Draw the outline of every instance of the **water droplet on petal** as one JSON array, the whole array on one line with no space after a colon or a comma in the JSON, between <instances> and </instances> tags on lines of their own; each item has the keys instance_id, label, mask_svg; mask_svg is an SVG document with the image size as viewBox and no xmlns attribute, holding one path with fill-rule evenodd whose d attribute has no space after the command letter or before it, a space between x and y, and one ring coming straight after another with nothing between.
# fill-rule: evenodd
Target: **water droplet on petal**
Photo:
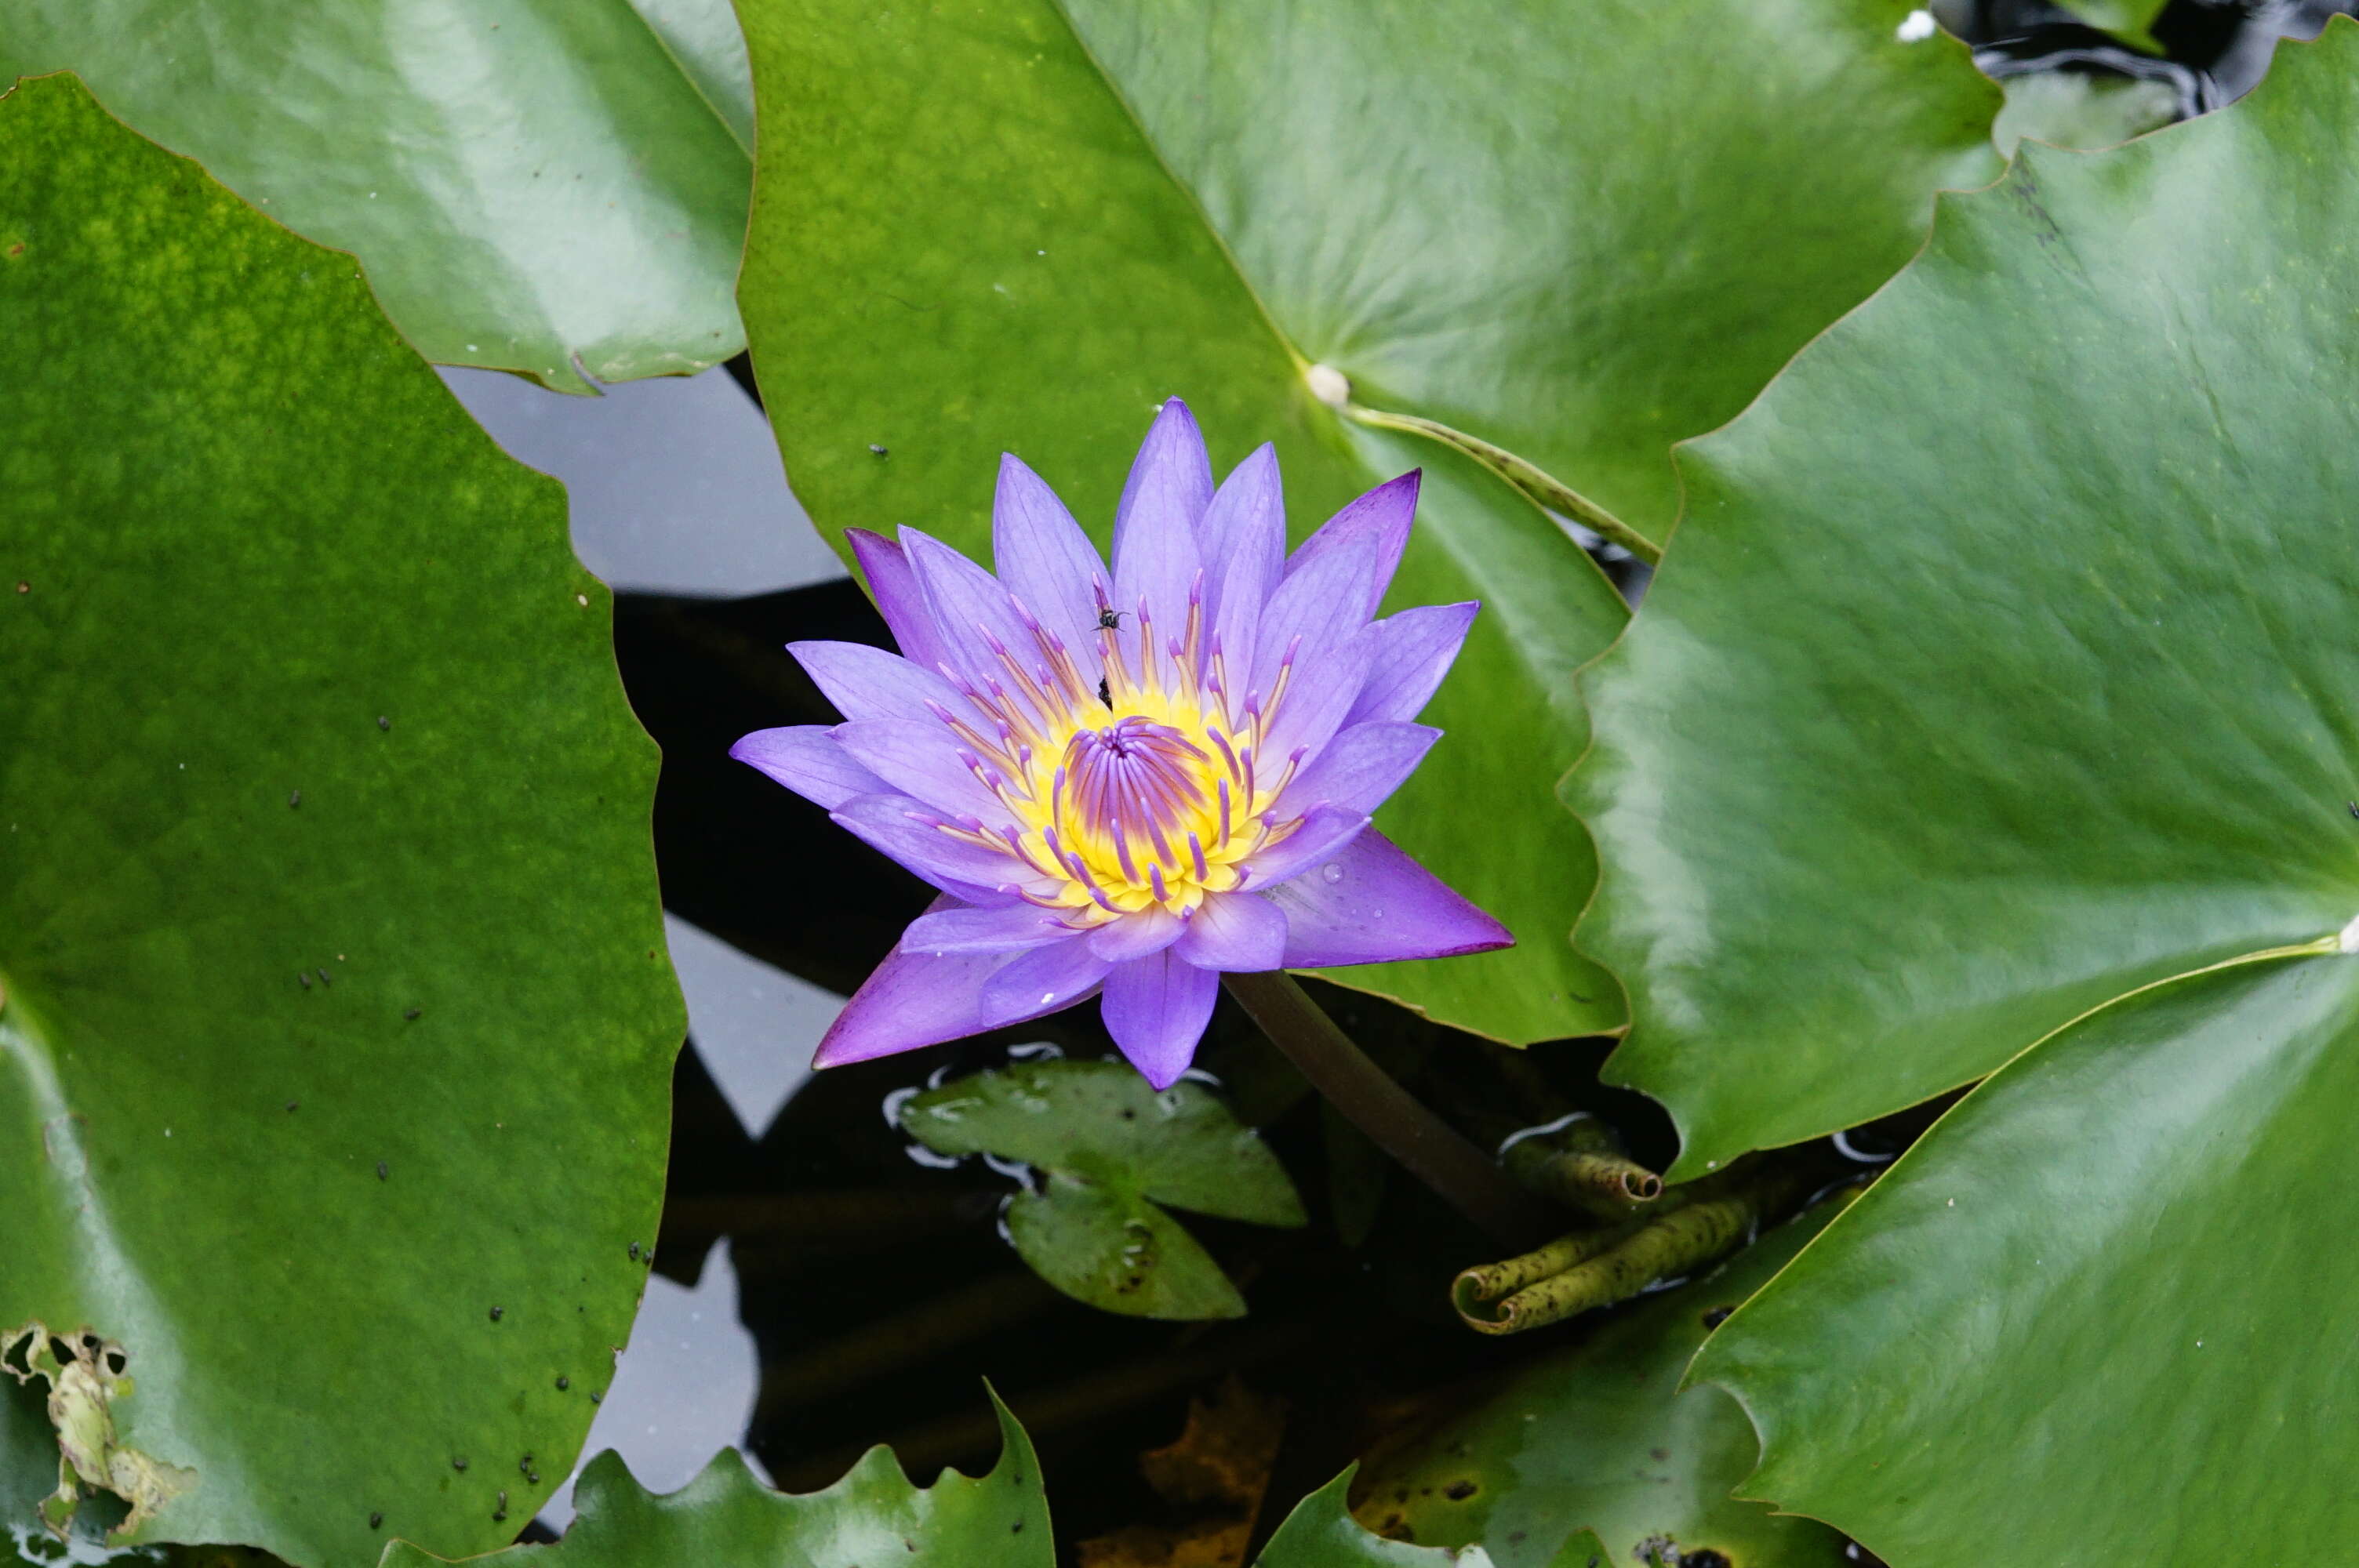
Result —
<instances>
[{"instance_id":1,"label":"water droplet on petal","mask_svg":"<svg viewBox=\"0 0 2359 1568\"><path fill-rule=\"evenodd\" d=\"M1340 864L1331 862L1323 867L1321 873L1322 880L1329 884L1334 884L1342 880L1343 873Z\"/></svg>"}]
</instances>

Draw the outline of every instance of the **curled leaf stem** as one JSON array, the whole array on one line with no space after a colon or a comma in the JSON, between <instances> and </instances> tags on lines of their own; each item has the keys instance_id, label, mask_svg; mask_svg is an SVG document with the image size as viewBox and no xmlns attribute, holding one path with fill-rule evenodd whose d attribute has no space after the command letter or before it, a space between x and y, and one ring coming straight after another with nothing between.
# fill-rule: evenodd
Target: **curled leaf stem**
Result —
<instances>
[{"instance_id":1,"label":"curled leaf stem","mask_svg":"<svg viewBox=\"0 0 2359 1568\"><path fill-rule=\"evenodd\" d=\"M1612 1222L1629 1217L1663 1195L1661 1177L1626 1156L1613 1128L1591 1114L1576 1112L1549 1126L1531 1130L1510 1140L1501 1151L1501 1160L1511 1175L1540 1195Z\"/></svg>"},{"instance_id":2,"label":"curled leaf stem","mask_svg":"<svg viewBox=\"0 0 2359 1568\"><path fill-rule=\"evenodd\" d=\"M1650 565L1660 562L1662 546L1526 459L1480 438L1430 419L1371 409L1353 404L1347 409L1350 417L1364 425L1423 436L1458 449L1495 473L1544 508L1571 518Z\"/></svg>"},{"instance_id":3,"label":"curled leaf stem","mask_svg":"<svg viewBox=\"0 0 2359 1568\"><path fill-rule=\"evenodd\" d=\"M1544 1202L1512 1181L1495 1162L1378 1067L1285 971L1228 974L1223 978L1231 994L1312 1086L1377 1145L1502 1246L1529 1249L1561 1228L1562 1222Z\"/></svg>"}]
</instances>

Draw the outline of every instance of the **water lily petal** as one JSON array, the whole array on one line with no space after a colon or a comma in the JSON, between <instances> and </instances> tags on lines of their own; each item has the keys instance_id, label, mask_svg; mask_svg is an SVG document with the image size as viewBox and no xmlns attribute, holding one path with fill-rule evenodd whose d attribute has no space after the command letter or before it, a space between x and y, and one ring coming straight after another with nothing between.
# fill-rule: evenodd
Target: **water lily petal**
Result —
<instances>
[{"instance_id":1,"label":"water lily petal","mask_svg":"<svg viewBox=\"0 0 2359 1568\"><path fill-rule=\"evenodd\" d=\"M1323 967L1462 955L1513 946L1512 933L1447 886L1373 828L1326 857L1324 864L1270 891L1269 897L1288 916L1287 968Z\"/></svg>"},{"instance_id":2,"label":"water lily petal","mask_svg":"<svg viewBox=\"0 0 2359 1568\"><path fill-rule=\"evenodd\" d=\"M940 670L949 659L949 652L937 628L905 550L897 544L868 529L846 529L846 536L879 611L892 633L900 654L929 672Z\"/></svg>"},{"instance_id":3,"label":"water lily petal","mask_svg":"<svg viewBox=\"0 0 2359 1568\"><path fill-rule=\"evenodd\" d=\"M1208 623L1219 639L1229 668L1241 678L1252 669L1256 631L1266 600L1283 577L1285 547L1284 502L1275 448L1266 443L1238 465L1216 491L1199 532L1207 576L1206 606Z\"/></svg>"},{"instance_id":4,"label":"water lily petal","mask_svg":"<svg viewBox=\"0 0 2359 1568\"><path fill-rule=\"evenodd\" d=\"M1257 635L1249 689L1266 697L1273 689L1280 665L1291 648L1298 663L1339 645L1368 625L1370 596L1375 583L1383 541L1363 532L1339 540L1312 561L1291 568L1268 600Z\"/></svg>"},{"instance_id":5,"label":"water lily petal","mask_svg":"<svg viewBox=\"0 0 2359 1568\"><path fill-rule=\"evenodd\" d=\"M1181 961L1206 969L1226 972L1259 972L1277 968L1283 963L1288 930L1286 915L1270 899L1248 892L1210 894L1189 919L1186 932L1172 948Z\"/></svg>"},{"instance_id":6,"label":"water lily petal","mask_svg":"<svg viewBox=\"0 0 2359 1568\"><path fill-rule=\"evenodd\" d=\"M1288 564L1288 576L1307 570L1331 552L1348 545L1366 544L1375 550L1374 576L1359 611L1363 620L1373 616L1397 568L1411 528L1421 481L1421 470L1414 470L1374 488L1346 505L1301 545Z\"/></svg>"},{"instance_id":7,"label":"water lily petal","mask_svg":"<svg viewBox=\"0 0 2359 1568\"><path fill-rule=\"evenodd\" d=\"M1198 527L1212 498L1210 467L1200 432L1183 403L1174 397L1164 406L1136 459L1118 510L1114 536L1114 609L1128 617L1115 635L1130 667L1142 670L1145 659L1168 668L1168 644L1184 635L1190 595L1205 565L1198 545ZM1141 650L1142 629L1150 629L1155 646Z\"/></svg>"},{"instance_id":8,"label":"water lily petal","mask_svg":"<svg viewBox=\"0 0 2359 1568\"><path fill-rule=\"evenodd\" d=\"M1012 689L1011 673L991 644L995 642L1017 660L1027 674L1044 663L1035 640L1022 622L1006 589L995 578L957 551L914 527L903 526L899 535L953 666L979 690L989 691L994 684Z\"/></svg>"},{"instance_id":9,"label":"water lily petal","mask_svg":"<svg viewBox=\"0 0 2359 1568\"><path fill-rule=\"evenodd\" d=\"M1168 949L1114 968L1105 977L1102 1011L1106 1026L1124 1054L1158 1091L1169 1087L1188 1069L1218 997L1218 974L1187 964Z\"/></svg>"},{"instance_id":10,"label":"water lily petal","mask_svg":"<svg viewBox=\"0 0 2359 1568\"><path fill-rule=\"evenodd\" d=\"M858 989L821 1042L813 1064L822 1069L930 1045L1038 1017L1086 998L1087 989L1060 1000L1026 1005L1011 1000L1013 995L1039 997L1038 988L987 1000L985 992L993 982L1030 953L971 953L939 955L912 952L905 946L897 947ZM929 914L961 907L951 899L937 899Z\"/></svg>"},{"instance_id":11,"label":"water lily petal","mask_svg":"<svg viewBox=\"0 0 2359 1568\"><path fill-rule=\"evenodd\" d=\"M1003 455L994 509L994 561L1001 583L1080 659L1092 665L1095 658L1098 589L1111 596L1112 577L1092 543L1054 492L1030 468L1012 455Z\"/></svg>"},{"instance_id":12,"label":"water lily petal","mask_svg":"<svg viewBox=\"0 0 2359 1568\"><path fill-rule=\"evenodd\" d=\"M821 806L831 809L853 795L889 793L890 786L847 754L835 741L832 728L825 726L793 726L759 730L740 738L728 753Z\"/></svg>"},{"instance_id":13,"label":"water lily petal","mask_svg":"<svg viewBox=\"0 0 2359 1568\"><path fill-rule=\"evenodd\" d=\"M1092 952L1086 941L1065 941L1030 949L995 973L983 988L983 1009L1004 1022L1041 1016L1085 1000L1108 975L1110 965Z\"/></svg>"},{"instance_id":14,"label":"water lily petal","mask_svg":"<svg viewBox=\"0 0 2359 1568\"><path fill-rule=\"evenodd\" d=\"M1278 808L1284 814L1328 803L1361 813L1374 812L1411 774L1443 732L1434 727L1393 720L1376 720L1354 725L1337 733L1280 797Z\"/></svg>"},{"instance_id":15,"label":"water lily petal","mask_svg":"<svg viewBox=\"0 0 2359 1568\"><path fill-rule=\"evenodd\" d=\"M897 794L853 796L830 813L833 820L935 887L976 905L999 906L1016 900L1011 885L1033 874L1012 857L957 838L929 825L939 816L913 799Z\"/></svg>"},{"instance_id":16,"label":"water lily petal","mask_svg":"<svg viewBox=\"0 0 2359 1568\"><path fill-rule=\"evenodd\" d=\"M1310 811L1286 839L1243 862L1251 874L1249 890L1265 892L1301 873L1314 864L1332 860L1347 843L1367 827L1368 815L1332 806L1322 806Z\"/></svg>"},{"instance_id":17,"label":"water lily petal","mask_svg":"<svg viewBox=\"0 0 2359 1568\"><path fill-rule=\"evenodd\" d=\"M936 907L909 925L897 945L904 951L919 954L1015 953L1055 942L1080 939L1080 935L1054 912L1023 902L994 908L951 905L939 900Z\"/></svg>"},{"instance_id":18,"label":"water lily petal","mask_svg":"<svg viewBox=\"0 0 2359 1568\"><path fill-rule=\"evenodd\" d=\"M1180 939L1185 928L1184 923L1167 909L1154 907L1118 918L1092 931L1088 939L1094 954L1111 963L1125 963L1162 950Z\"/></svg>"},{"instance_id":19,"label":"water lily petal","mask_svg":"<svg viewBox=\"0 0 2359 1568\"><path fill-rule=\"evenodd\" d=\"M1297 659L1295 670L1265 730L1258 765L1274 773L1299 749L1306 766L1338 730L1365 685L1376 648L1373 627L1365 627L1338 645L1307 652Z\"/></svg>"},{"instance_id":20,"label":"water lily petal","mask_svg":"<svg viewBox=\"0 0 2359 1568\"><path fill-rule=\"evenodd\" d=\"M942 676L897 654L864 644L828 641L808 641L787 644L787 651L796 658L830 702L848 719L926 719L931 716L930 703L962 712L969 707L964 697Z\"/></svg>"},{"instance_id":21,"label":"water lily petal","mask_svg":"<svg viewBox=\"0 0 2359 1568\"><path fill-rule=\"evenodd\" d=\"M904 719L865 719L840 725L833 733L845 754L886 782L886 792L909 795L926 806L957 817L974 817L992 828L1011 825L1013 817L1006 805L961 759L957 739L939 722Z\"/></svg>"},{"instance_id":22,"label":"water lily petal","mask_svg":"<svg viewBox=\"0 0 2359 1568\"><path fill-rule=\"evenodd\" d=\"M1412 719L1420 712L1447 674L1467 635L1480 606L1477 600L1452 604L1413 607L1373 623L1375 649L1367 680L1346 719L1347 724L1377 719Z\"/></svg>"}]
</instances>

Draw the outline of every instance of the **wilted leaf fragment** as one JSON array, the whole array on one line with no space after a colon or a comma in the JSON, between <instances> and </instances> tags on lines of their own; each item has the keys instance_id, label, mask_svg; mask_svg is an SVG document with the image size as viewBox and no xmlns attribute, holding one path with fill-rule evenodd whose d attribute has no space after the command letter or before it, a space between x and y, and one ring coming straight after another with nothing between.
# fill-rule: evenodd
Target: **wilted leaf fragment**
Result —
<instances>
[{"instance_id":1,"label":"wilted leaf fragment","mask_svg":"<svg viewBox=\"0 0 2359 1568\"><path fill-rule=\"evenodd\" d=\"M121 1371L125 1362L121 1348L85 1330L68 1336L54 1336L38 1321L0 1332L0 1371L24 1383L45 1385L45 1406L59 1449L59 1488L38 1510L44 1527L61 1540L69 1536L85 1488L112 1492L129 1510L114 1532L119 1537L132 1537L174 1498L197 1485L196 1473L162 1463L121 1441L114 1413L114 1401L133 1392L133 1380Z\"/></svg>"},{"instance_id":2,"label":"wilted leaf fragment","mask_svg":"<svg viewBox=\"0 0 2359 1568\"><path fill-rule=\"evenodd\" d=\"M576 1493L580 1514L562 1540L548 1546L517 1546L467 1561L487 1568L1053 1568L1056 1553L1038 1461L1024 1430L994 1397L1005 1444L996 1466L979 1479L946 1469L930 1488L914 1487L887 1447L872 1448L844 1477L822 1492L802 1495L777 1493L756 1481L734 1450L724 1451L686 1488L659 1498L641 1489L614 1452L603 1453L584 1472ZM429 1568L445 1561L402 1541L387 1547L380 1568Z\"/></svg>"},{"instance_id":3,"label":"wilted leaf fragment","mask_svg":"<svg viewBox=\"0 0 2359 1568\"><path fill-rule=\"evenodd\" d=\"M1019 1254L1050 1283L1092 1305L1133 1315L1182 1319L1242 1316L1245 1302L1208 1254L1158 1204L1265 1225L1299 1227L1307 1220L1288 1176L1267 1148L1210 1090L1185 1079L1159 1094L1124 1064L1053 1061L1018 1064L951 1082L907 1101L899 1114L902 1129L938 1152L959 1155L987 1153L1035 1167L1038 1183L1011 1202L1007 1225Z\"/></svg>"},{"instance_id":4,"label":"wilted leaf fragment","mask_svg":"<svg viewBox=\"0 0 2359 1568\"><path fill-rule=\"evenodd\" d=\"M499 1544L498 1487L518 1519L566 1473L645 1278L625 1248L653 1232L661 1194L670 1065L685 1029L665 952L646 818L657 762L616 679L605 595L571 556L560 487L504 457L383 319L351 257L301 241L105 114L72 78L55 77L0 96L0 337L9 343L0 506L0 659L8 691L0 776L0 1324L94 1325L127 1349L139 1391L104 1402L113 1428L89 1473L132 1451L200 1477L125 1535L255 1543L306 1568L370 1560L395 1530L457 1552ZM540 1491L513 1468L525 1452L542 1459Z\"/></svg>"},{"instance_id":5,"label":"wilted leaf fragment","mask_svg":"<svg viewBox=\"0 0 2359 1568\"><path fill-rule=\"evenodd\" d=\"M1353 1512L1386 1537L1441 1546L1482 1541L1501 1568L1550 1568L1584 1530L1594 1529L1609 1553L1600 1568L1652 1568L1639 1543L1664 1540L1689 1552L1716 1551L1742 1568L1843 1568L1843 1540L1826 1528L1730 1496L1757 1461L1758 1443L1744 1411L1720 1389L1680 1387L1689 1361L1723 1319L1782 1268L1829 1221L1834 1208L1823 1206L1767 1233L1723 1268L1634 1306L1583 1343L1538 1362L1479 1405L1371 1465Z\"/></svg>"},{"instance_id":6,"label":"wilted leaf fragment","mask_svg":"<svg viewBox=\"0 0 2359 1568\"><path fill-rule=\"evenodd\" d=\"M1079 1543L1080 1568L1241 1568L1284 1433L1285 1406L1277 1398L1255 1392L1233 1374L1210 1400L1190 1398L1185 1429L1172 1444L1142 1455L1140 1467L1150 1487L1167 1505L1190 1516L1178 1527L1134 1526Z\"/></svg>"}]
</instances>

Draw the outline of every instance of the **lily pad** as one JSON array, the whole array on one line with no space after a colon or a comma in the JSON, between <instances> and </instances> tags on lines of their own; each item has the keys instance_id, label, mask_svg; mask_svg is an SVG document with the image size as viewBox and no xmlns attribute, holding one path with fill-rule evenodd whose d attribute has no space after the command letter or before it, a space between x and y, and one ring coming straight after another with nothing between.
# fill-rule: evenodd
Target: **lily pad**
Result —
<instances>
[{"instance_id":1,"label":"lily pad","mask_svg":"<svg viewBox=\"0 0 2359 1568\"><path fill-rule=\"evenodd\" d=\"M1667 448L1735 414L1798 346L1885 279L1919 244L1936 186L1981 183L1998 167L1986 137L1997 94L1953 38L1902 37L1903 4L1715 0L1701 10L1616 0L1571 12L1533 0L1466 0L1393 9L1295 7L1277 24L1216 7L964 0L946 11L876 10L847 0L750 0L744 12L765 128L742 300L767 404L799 493L825 531L907 521L980 556L998 453L1022 456L1103 540L1135 442L1163 398L1186 395L1224 466L1275 440L1298 537L1359 491L1414 466L1428 472L1419 529L1395 585L1397 604L1484 599L1473 640L1425 717L1450 734L1376 825L1518 935L1516 949L1440 962L1334 971L1330 979L1397 997L1450 1023L1515 1042L1614 1028L1623 1015L1611 981L1563 940L1593 881L1589 845L1555 816L1550 790L1587 733L1569 675L1617 633L1622 604L1565 535L1500 480L1435 441L1368 427L1369 415L1425 417L1512 450L1643 529L1667 526L1677 497Z\"/></svg>"},{"instance_id":2,"label":"lily pad","mask_svg":"<svg viewBox=\"0 0 2359 1568\"><path fill-rule=\"evenodd\" d=\"M2150 31L2153 24L2168 5L2170 0L2056 0L2061 8L2090 26L2148 53L2161 54L2164 49Z\"/></svg>"},{"instance_id":3,"label":"lily pad","mask_svg":"<svg viewBox=\"0 0 2359 1568\"><path fill-rule=\"evenodd\" d=\"M1994 1529L2015 1560L2227 1561L2256 1539L2287 1560L2343 1555L2353 1527L2348 1421L2359 1385L2333 1333L2347 1266L2319 1240L2345 1226L2354 915L2359 909L2358 548L2347 515L2359 487L2358 175L2320 151L2359 136L2359 25L2338 18L2238 105L2100 154L2027 147L2000 187L1945 204L1926 257L1799 358L1742 421L1691 450L1692 512L1630 638L1599 670L1597 758L1574 781L1608 865L1587 939L1629 980L1636 1023L1617 1071L1666 1099L1685 1133L1684 1170L1875 1115L1995 1073L1712 1341L1701 1369L1735 1386L1766 1437L1765 1470L1748 1489L1832 1523L1910 1568L1986 1561Z\"/></svg>"},{"instance_id":4,"label":"lily pad","mask_svg":"<svg viewBox=\"0 0 2359 1568\"><path fill-rule=\"evenodd\" d=\"M1712 1551L1746 1568L1846 1568L1844 1539L1813 1520L1780 1515L1731 1495L1757 1462L1758 1440L1742 1408L1720 1388L1681 1388L1688 1364L1726 1314L1779 1271L1833 1217L1835 1205L1823 1205L1765 1236L1716 1272L1651 1298L1584 1342L1519 1372L1499 1392L1381 1463L1363 1485L1357 1517L1388 1537L1434 1545L1484 1544L1499 1568L1551 1568L1594 1530L1603 1568L1655 1568L1663 1561Z\"/></svg>"},{"instance_id":5,"label":"lily pad","mask_svg":"<svg viewBox=\"0 0 2359 1568\"><path fill-rule=\"evenodd\" d=\"M93 1366L72 1407L110 1453L193 1477L129 1533L134 1539L255 1543L306 1566L373 1559L391 1530L461 1552L510 1538L492 1515L503 1485L518 1520L564 1476L631 1321L662 1195L670 1068L685 1023L666 957L647 823L658 757L626 708L611 654L608 597L571 557L560 488L503 456L386 322L350 257L304 243L110 118L71 77L0 97L0 327L13 349L0 470L0 663L10 689L0 797L0 1211L8 1217L0 1307L7 1380L57 1381L27 1360L33 1323ZM15 1497L25 1444L4 1436L2 1498Z\"/></svg>"},{"instance_id":6,"label":"lily pad","mask_svg":"<svg viewBox=\"0 0 2359 1568\"><path fill-rule=\"evenodd\" d=\"M777 1493L756 1480L735 1450L725 1450L689 1486L667 1496L650 1496L632 1478L616 1453L603 1453L585 1468L577 1490L578 1516L561 1541L544 1546L519 1546L469 1560L486 1568L1053 1568L1056 1556L1038 1460L1025 1432L994 1396L1005 1444L996 1466L979 1479L947 1469L930 1488L913 1487L888 1448L875 1447L841 1480L822 1492L802 1495ZM387 1547L379 1568L430 1568L446 1561L403 1541Z\"/></svg>"},{"instance_id":7,"label":"lily pad","mask_svg":"<svg viewBox=\"0 0 2359 1568\"><path fill-rule=\"evenodd\" d=\"M727 359L744 345L733 297L751 186L751 113L742 44L725 0L330 0L277 8L240 0L18 0L0 27L0 88L16 76L71 69L124 123L202 164L216 178L299 233L359 255L388 316L430 360L524 372L561 391L590 392L589 382L689 373Z\"/></svg>"},{"instance_id":8,"label":"lily pad","mask_svg":"<svg viewBox=\"0 0 2359 1568\"><path fill-rule=\"evenodd\" d=\"M1246 1304L1208 1253L1159 1205L1276 1227L1301 1227L1307 1219L1289 1179L1271 1152L1208 1090L1186 1079L1158 1094L1136 1070L1117 1062L1027 1062L953 1081L906 1101L898 1112L901 1128L938 1153L990 1155L1037 1168L1039 1182L1011 1200L1007 1229L1021 1257L1047 1281L1075 1298L1105 1310L1155 1318L1194 1319L1243 1316Z\"/></svg>"}]
</instances>

